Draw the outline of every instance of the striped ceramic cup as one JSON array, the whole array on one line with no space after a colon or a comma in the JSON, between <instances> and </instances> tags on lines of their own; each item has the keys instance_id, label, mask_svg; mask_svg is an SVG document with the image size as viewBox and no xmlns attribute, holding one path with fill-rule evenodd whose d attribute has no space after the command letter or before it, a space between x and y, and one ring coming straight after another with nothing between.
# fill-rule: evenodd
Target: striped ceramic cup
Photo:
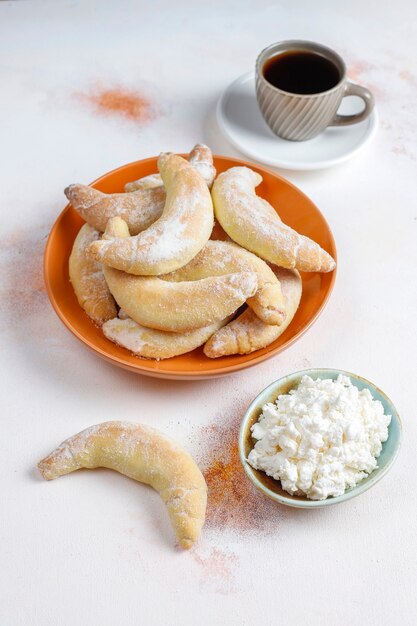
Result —
<instances>
[{"instance_id":1,"label":"striped ceramic cup","mask_svg":"<svg viewBox=\"0 0 417 626\"><path fill-rule=\"evenodd\" d=\"M346 66L342 58L334 51L327 47L317 43L300 40L290 40L273 44L264 49L258 57L256 64L256 91L258 103L263 116L270 129L278 136L288 140L301 141L310 139L320 134L329 126L341 126L357 123L367 118L373 109L374 103L374 98L368 89L348 81L346 74ZM336 73L335 84L326 90L313 93L299 93L281 88L272 84L265 76L265 69L280 55L287 55L292 53L297 54L317 55L331 63ZM364 109L359 113L352 115L339 115L337 111L343 97L352 95L359 96L364 102Z\"/></svg>"}]
</instances>

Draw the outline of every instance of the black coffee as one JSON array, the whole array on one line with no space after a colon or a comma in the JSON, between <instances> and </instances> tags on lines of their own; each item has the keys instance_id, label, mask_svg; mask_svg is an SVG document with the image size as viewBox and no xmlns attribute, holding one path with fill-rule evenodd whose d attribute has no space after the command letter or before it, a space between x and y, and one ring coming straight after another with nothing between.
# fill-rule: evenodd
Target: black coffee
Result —
<instances>
[{"instance_id":1,"label":"black coffee","mask_svg":"<svg viewBox=\"0 0 417 626\"><path fill-rule=\"evenodd\" d=\"M295 94L312 94L324 92L334 87L339 83L341 76L338 67L332 62L325 57L319 54L300 50L292 50L272 57L265 62L263 68L263 75L268 82L279 89Z\"/></svg>"}]
</instances>

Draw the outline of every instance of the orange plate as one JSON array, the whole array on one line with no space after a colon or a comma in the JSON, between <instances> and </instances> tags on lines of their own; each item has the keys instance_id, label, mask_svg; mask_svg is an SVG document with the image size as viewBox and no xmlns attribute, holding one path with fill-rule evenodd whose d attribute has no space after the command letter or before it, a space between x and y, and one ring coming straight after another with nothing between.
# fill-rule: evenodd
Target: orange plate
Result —
<instances>
[{"instance_id":1,"label":"orange plate","mask_svg":"<svg viewBox=\"0 0 417 626\"><path fill-rule=\"evenodd\" d=\"M53 226L46 245L44 261L44 275L50 301L61 320L73 334L97 354L113 364L148 376L171 379L199 379L222 376L252 366L273 356L287 348L309 328L323 309L331 293L335 279L335 271L328 274L302 273L303 291L299 308L292 322L282 336L265 348L248 355L235 355L212 359L207 358L201 348L180 356L160 361L155 361L139 358L106 339L100 328L96 327L80 307L69 280L68 262L75 237L84 221L71 206L67 205ZM219 156L215 156L214 161L218 173L234 166L247 166L263 175L263 183L257 188L259 195L267 199L277 210L284 223L317 242L336 259L336 251L334 239L326 220L317 208L300 190L283 178L262 167L240 160ZM106 193L122 192L126 183L157 171L157 156L123 166L104 175L91 185Z\"/></svg>"}]
</instances>

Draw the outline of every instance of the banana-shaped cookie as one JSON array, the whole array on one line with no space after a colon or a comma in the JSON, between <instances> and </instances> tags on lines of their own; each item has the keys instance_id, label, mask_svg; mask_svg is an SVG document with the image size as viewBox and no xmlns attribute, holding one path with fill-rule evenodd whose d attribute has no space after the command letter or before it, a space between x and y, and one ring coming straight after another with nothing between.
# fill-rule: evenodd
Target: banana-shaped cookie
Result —
<instances>
[{"instance_id":1,"label":"banana-shaped cookie","mask_svg":"<svg viewBox=\"0 0 417 626\"><path fill-rule=\"evenodd\" d=\"M188 157L190 163L202 176L210 189L216 175L216 170L213 164L213 156L209 147L203 144L196 144L190 153ZM163 185L162 179L159 174L152 174L147 176L126 184L125 189L126 192L132 192L141 189L146 189L158 187Z\"/></svg>"},{"instance_id":2,"label":"banana-shaped cookie","mask_svg":"<svg viewBox=\"0 0 417 626\"><path fill-rule=\"evenodd\" d=\"M104 334L107 338L140 357L160 360L180 355L193 350L205 343L211 336L215 332L229 321L230 317L205 327L184 333L165 332L141 326L131 319L125 317L124 311L121 318L115 318L106 322L102 327Z\"/></svg>"},{"instance_id":3,"label":"banana-shaped cookie","mask_svg":"<svg viewBox=\"0 0 417 626\"><path fill-rule=\"evenodd\" d=\"M220 276L230 272L252 271L257 274L258 282L258 288L254 296L248 299L247 303L262 321L268 324L278 325L282 323L285 318L285 305L279 281L269 266L260 258L235 243L215 240L210 240L198 254L185 266L169 274L161 276L162 280L177 281L197 280L211 276Z\"/></svg>"},{"instance_id":4,"label":"banana-shaped cookie","mask_svg":"<svg viewBox=\"0 0 417 626\"><path fill-rule=\"evenodd\" d=\"M207 489L204 477L193 459L187 452L160 432L148 426L126 422L113 421L92 426L68 439L37 465L44 479L49 480L82 468L90 468L105 467L121 473L135 480L149 485L157 491L166 505L170 518L180 544L184 548L190 548L199 536L205 517L207 494Z\"/></svg>"},{"instance_id":5,"label":"banana-shaped cookie","mask_svg":"<svg viewBox=\"0 0 417 626\"><path fill-rule=\"evenodd\" d=\"M135 235L144 230L160 218L164 209L166 194L160 174L153 174L144 178L126 185L125 190L133 193L121 193L107 194L88 186L80 184L73 184L67 187L64 192L69 201L85 221L98 230L103 232L109 219L116 216L122 217L128 224L131 234ZM189 160L192 165L203 177L210 188L217 172L213 165L213 157L209 148L201 144L197 144L190 153Z\"/></svg>"},{"instance_id":6,"label":"banana-shaped cookie","mask_svg":"<svg viewBox=\"0 0 417 626\"><path fill-rule=\"evenodd\" d=\"M285 305L286 316L285 321L279 326L273 326L265 323L259 319L251 309L247 309L238 317L212 335L204 347L204 352L207 357L214 358L234 354L247 354L265 347L277 339L286 330L293 318L298 307L302 291L302 282L298 271L279 268L273 268L281 284L286 306Z\"/></svg>"},{"instance_id":7,"label":"banana-shaped cookie","mask_svg":"<svg viewBox=\"0 0 417 626\"><path fill-rule=\"evenodd\" d=\"M133 192L142 189L151 189L163 186L162 178L159 173L155 173L143 177L134 181L130 182L125 185L125 192Z\"/></svg>"},{"instance_id":8,"label":"banana-shaped cookie","mask_svg":"<svg viewBox=\"0 0 417 626\"><path fill-rule=\"evenodd\" d=\"M171 282L163 280L166 276L156 277L136 276L105 266L103 272L110 290L125 315L131 318L141 326L163 331L182 333L208 326L216 322L220 322L236 311L247 299L256 293L258 281L257 276L253 271L245 271L193 280L178 282ZM102 239L111 241L115 237L121 240L129 235L127 224L120 218L116 217L109 220Z\"/></svg>"},{"instance_id":9,"label":"banana-shaped cookie","mask_svg":"<svg viewBox=\"0 0 417 626\"><path fill-rule=\"evenodd\" d=\"M169 282L157 277L137 276L105 266L103 270L109 289L119 306L134 320L142 326L177 333L185 332L221 321L233 313L250 297L254 295L257 289L257 275L253 272L239 272L205 278L200 280L177 282Z\"/></svg>"},{"instance_id":10,"label":"banana-shaped cookie","mask_svg":"<svg viewBox=\"0 0 417 626\"><path fill-rule=\"evenodd\" d=\"M64 191L68 200L84 220L99 231L103 232L109 219L118 215L128 222L131 233L136 234L148 228L162 215L166 198L165 190L162 186L141 188L132 193L123 193L107 194L89 186L80 184L71 184Z\"/></svg>"},{"instance_id":11,"label":"banana-shaped cookie","mask_svg":"<svg viewBox=\"0 0 417 626\"><path fill-rule=\"evenodd\" d=\"M201 175L184 159L174 154L162 154L158 160L158 165L166 190L166 203L161 217L147 229L135 236L127 238L117 238L107 241L103 240L94 242L89 249L98 261L120 270L139 275L159 275L178 269L190 261L201 249L210 237L214 222L213 209L210 193Z\"/></svg>"},{"instance_id":12,"label":"banana-shaped cookie","mask_svg":"<svg viewBox=\"0 0 417 626\"><path fill-rule=\"evenodd\" d=\"M109 290L103 274L102 265L86 254L87 247L94 241L98 240L100 235L98 231L87 224L85 224L80 230L74 242L69 261L69 276L79 303L90 318L97 324L101 326L104 322L113 318L117 313L116 304Z\"/></svg>"},{"instance_id":13,"label":"banana-shaped cookie","mask_svg":"<svg viewBox=\"0 0 417 626\"><path fill-rule=\"evenodd\" d=\"M329 272L335 268L335 260L314 241L300 234L281 222L272 206L265 200L256 195L255 188L262 181L262 177L247 167L233 167L218 176L213 185L212 192L215 215L223 228L231 238L242 246L255 253L267 261L286 268L295 268L301 271L312 272Z\"/></svg>"}]
</instances>

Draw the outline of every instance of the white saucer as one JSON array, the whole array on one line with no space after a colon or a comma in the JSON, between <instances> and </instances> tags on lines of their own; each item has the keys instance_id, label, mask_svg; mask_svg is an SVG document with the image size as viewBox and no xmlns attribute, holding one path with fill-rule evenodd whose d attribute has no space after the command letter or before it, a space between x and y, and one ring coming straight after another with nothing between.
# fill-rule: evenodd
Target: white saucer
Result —
<instances>
[{"instance_id":1,"label":"white saucer","mask_svg":"<svg viewBox=\"0 0 417 626\"><path fill-rule=\"evenodd\" d=\"M375 135L378 123L378 116L375 108L367 120L357 124L343 127L330 127L317 137L308 141L294 142L281 139L275 136L266 124L259 110L256 98L254 72L249 72L236 79L224 92L217 105L217 120L220 128L232 144L243 153L260 162L271 166L295 170L314 170L333 166L354 157ZM357 113L364 106L358 97L345 97L338 112L345 114Z\"/></svg>"}]
</instances>

